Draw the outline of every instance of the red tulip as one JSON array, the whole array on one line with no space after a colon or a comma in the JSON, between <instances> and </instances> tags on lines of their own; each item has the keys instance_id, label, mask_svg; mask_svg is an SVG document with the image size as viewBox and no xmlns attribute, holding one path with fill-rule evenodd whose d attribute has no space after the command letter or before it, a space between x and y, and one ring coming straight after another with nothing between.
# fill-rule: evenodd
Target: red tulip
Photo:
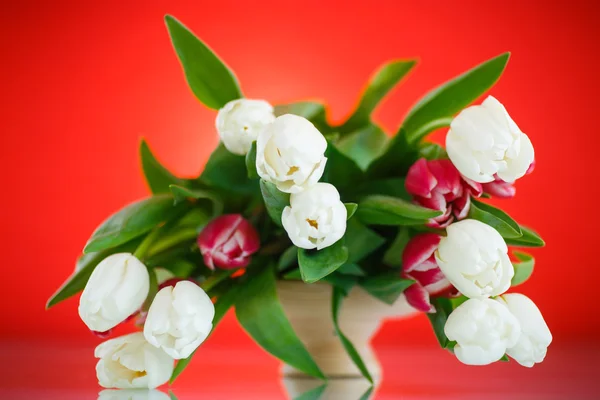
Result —
<instances>
[{"instance_id":1,"label":"red tulip","mask_svg":"<svg viewBox=\"0 0 600 400\"><path fill-rule=\"evenodd\" d=\"M514 197L516 193L516 189L513 182L506 182L499 178L497 174L494 176L495 180L491 182L482 184L483 192L497 198L510 198ZM535 167L535 159L526 171L526 175L532 173Z\"/></svg>"},{"instance_id":2,"label":"red tulip","mask_svg":"<svg viewBox=\"0 0 600 400\"><path fill-rule=\"evenodd\" d=\"M253 226L239 214L228 214L216 218L209 223L203 230L198 237L198 244L206 265L213 270L216 267L223 269L232 269L246 267L249 263L251 259L251 255L259 249L260 243L259 235Z\"/></svg>"},{"instance_id":3,"label":"red tulip","mask_svg":"<svg viewBox=\"0 0 600 400\"><path fill-rule=\"evenodd\" d=\"M467 216L470 205L470 196L480 197L482 190L481 184L473 181L462 176L450 160L445 159L437 160L427 160L423 158L414 163L408 171L405 183L406 190L413 196L415 202L424 207L441 211L443 214L430 220L427 225L436 228L445 228L455 220L463 219Z\"/></svg>"},{"instance_id":4,"label":"red tulip","mask_svg":"<svg viewBox=\"0 0 600 400\"><path fill-rule=\"evenodd\" d=\"M408 303L419 311L428 312L436 312L430 301L431 296L442 296L452 294L456 292L454 288L446 278L438 266L434 254L442 237L432 233L424 233L414 237L409 241L404 250L402 258L403 272L403 277L417 281L407 289L404 293Z\"/></svg>"}]
</instances>

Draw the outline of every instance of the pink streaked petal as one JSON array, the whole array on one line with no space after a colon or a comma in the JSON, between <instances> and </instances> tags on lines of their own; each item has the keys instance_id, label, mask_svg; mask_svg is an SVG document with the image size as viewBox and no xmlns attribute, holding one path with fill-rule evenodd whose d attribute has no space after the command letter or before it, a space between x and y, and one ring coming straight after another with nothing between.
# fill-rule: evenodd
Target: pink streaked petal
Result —
<instances>
[{"instance_id":1,"label":"pink streaked petal","mask_svg":"<svg viewBox=\"0 0 600 400\"><path fill-rule=\"evenodd\" d=\"M408 193L417 196L426 197L424 198L430 197L432 190L437 186L437 181L434 175L429 171L427 161L425 158L420 159L411 166L407 174L405 182L405 187Z\"/></svg>"},{"instance_id":2,"label":"pink streaked petal","mask_svg":"<svg viewBox=\"0 0 600 400\"><path fill-rule=\"evenodd\" d=\"M435 312L435 308L433 306L430 301L430 297L427 291L418 283L415 283L408 288L404 292L407 302L414 308L420 311L425 312Z\"/></svg>"},{"instance_id":3,"label":"pink streaked petal","mask_svg":"<svg viewBox=\"0 0 600 400\"><path fill-rule=\"evenodd\" d=\"M245 252L251 254L259 250L260 246L260 238L258 233L251 223L244 218L240 223L235 238Z\"/></svg>"},{"instance_id":4,"label":"pink streaked petal","mask_svg":"<svg viewBox=\"0 0 600 400\"><path fill-rule=\"evenodd\" d=\"M213 260L213 256L211 252L206 252L208 253L202 254L204 263L209 269L214 270L215 268Z\"/></svg>"},{"instance_id":5,"label":"pink streaked petal","mask_svg":"<svg viewBox=\"0 0 600 400\"><path fill-rule=\"evenodd\" d=\"M453 213L457 220L461 220L467 217L468 211L469 213L471 198L467 192L462 198L456 199L453 203Z\"/></svg>"},{"instance_id":6,"label":"pink streaked petal","mask_svg":"<svg viewBox=\"0 0 600 400\"><path fill-rule=\"evenodd\" d=\"M407 274L410 278L416 280L420 284L425 287L433 285L441 281L446 280L445 276L439 268L434 268L436 269L431 269L427 271L418 271L414 270Z\"/></svg>"},{"instance_id":7,"label":"pink streaked petal","mask_svg":"<svg viewBox=\"0 0 600 400\"><path fill-rule=\"evenodd\" d=\"M532 163L530 165L526 172L526 175L531 174L534 170L536 166L536 160L534 159Z\"/></svg>"},{"instance_id":8,"label":"pink streaked petal","mask_svg":"<svg viewBox=\"0 0 600 400\"><path fill-rule=\"evenodd\" d=\"M402 257L403 270L407 273L413 270L423 263L430 259L437 248L441 239L441 236L433 233L424 233L415 236L408 242L404 250Z\"/></svg>"},{"instance_id":9,"label":"pink streaked petal","mask_svg":"<svg viewBox=\"0 0 600 400\"><path fill-rule=\"evenodd\" d=\"M447 203L444 196L441 192L435 191L431 193L431 198L415 197L415 202L424 207L429 208L434 210L445 211L447 207Z\"/></svg>"},{"instance_id":10,"label":"pink streaked petal","mask_svg":"<svg viewBox=\"0 0 600 400\"><path fill-rule=\"evenodd\" d=\"M426 226L434 228L445 228L450 225L453 221L454 219L452 216L452 206L451 203L447 209L446 209L442 215L429 220L429 221L426 225Z\"/></svg>"},{"instance_id":11,"label":"pink streaked petal","mask_svg":"<svg viewBox=\"0 0 600 400\"><path fill-rule=\"evenodd\" d=\"M212 220L201 232L198 237L198 244L202 253L219 247L227 241L234 233L241 221L244 221L243 217L239 214L226 214L218 217Z\"/></svg>"},{"instance_id":12,"label":"pink streaked petal","mask_svg":"<svg viewBox=\"0 0 600 400\"><path fill-rule=\"evenodd\" d=\"M462 177L463 183L467 192L470 192L471 195L477 198L481 196L483 192L482 184L478 182L476 182L470 179L463 176Z\"/></svg>"},{"instance_id":13,"label":"pink streaked petal","mask_svg":"<svg viewBox=\"0 0 600 400\"><path fill-rule=\"evenodd\" d=\"M437 179L437 185L434 189L444 194L450 194L458 195L462 190L461 180L459 172L450 160L443 159L441 160L435 160L429 161L428 167L431 172Z\"/></svg>"},{"instance_id":14,"label":"pink streaked petal","mask_svg":"<svg viewBox=\"0 0 600 400\"><path fill-rule=\"evenodd\" d=\"M214 264L218 267L222 269L233 269L245 267L248 265L251 259L250 257L243 257L231 258L226 255L222 253L216 253L213 258L214 260Z\"/></svg>"},{"instance_id":15,"label":"pink streaked petal","mask_svg":"<svg viewBox=\"0 0 600 400\"><path fill-rule=\"evenodd\" d=\"M433 253L428 259L421 263L416 265L411 271L427 271L429 270L438 268L438 264Z\"/></svg>"},{"instance_id":16,"label":"pink streaked petal","mask_svg":"<svg viewBox=\"0 0 600 400\"><path fill-rule=\"evenodd\" d=\"M483 185L484 192L489 194L494 197L503 198L510 198L514 197L516 193L516 187L512 184L498 179L492 182Z\"/></svg>"}]
</instances>

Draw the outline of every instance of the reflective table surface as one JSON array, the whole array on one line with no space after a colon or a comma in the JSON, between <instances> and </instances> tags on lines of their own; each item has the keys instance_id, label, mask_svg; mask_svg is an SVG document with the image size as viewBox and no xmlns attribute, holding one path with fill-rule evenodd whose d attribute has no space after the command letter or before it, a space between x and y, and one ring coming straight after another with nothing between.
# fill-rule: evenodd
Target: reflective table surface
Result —
<instances>
[{"instance_id":1,"label":"reflective table surface","mask_svg":"<svg viewBox=\"0 0 600 400\"><path fill-rule=\"evenodd\" d=\"M95 379L93 346L68 344L35 344L24 342L4 342L0 344L1 363L0 368L0 399L88 400L119 400L124 399L147 400L168 400L170 390L174 399L184 400L199 399L282 399L297 398L301 393L321 385L321 382L309 380L282 380L279 375L279 363L257 347L214 346L209 343L201 348L188 368L172 386L149 392L145 391L132 393L102 392ZM382 382L371 394L370 399L524 399L600 399L600 369L598 362L600 347L584 343L553 344L545 362L531 369L521 367L514 362L500 363L485 367L470 367L460 364L452 355L434 347L415 348L403 347L376 347L384 373ZM323 390L322 399L358 400L369 387L368 383L359 379L332 380Z\"/></svg>"}]
</instances>

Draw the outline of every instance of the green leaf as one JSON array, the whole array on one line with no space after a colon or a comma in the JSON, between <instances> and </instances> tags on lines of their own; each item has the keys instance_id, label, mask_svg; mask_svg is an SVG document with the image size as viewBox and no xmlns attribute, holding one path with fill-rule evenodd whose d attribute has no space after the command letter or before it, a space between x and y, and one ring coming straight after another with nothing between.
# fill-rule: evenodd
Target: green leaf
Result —
<instances>
[{"instance_id":1,"label":"green leaf","mask_svg":"<svg viewBox=\"0 0 600 400\"><path fill-rule=\"evenodd\" d=\"M314 250L298 249L298 263L303 281L310 283L316 282L333 272L344 264L348 259L348 249L344 244L344 240L340 239L335 243L330 246L320 250Z\"/></svg>"},{"instance_id":2,"label":"green leaf","mask_svg":"<svg viewBox=\"0 0 600 400\"><path fill-rule=\"evenodd\" d=\"M218 297L215 303L215 315L213 319L213 327L209 335L212 335L216 327L226 314L229 309L234 305L238 294L238 287L233 283L229 288ZM172 384L176 379L186 368L192 359L197 349L190 356L177 362L170 379L170 384Z\"/></svg>"},{"instance_id":3,"label":"green leaf","mask_svg":"<svg viewBox=\"0 0 600 400\"><path fill-rule=\"evenodd\" d=\"M83 290L97 264L110 255L121 252L133 252L139 244L141 240L134 240L120 246L113 248L81 255L77 260L75 270L73 273L49 299L46 305L47 309L75 295Z\"/></svg>"},{"instance_id":4,"label":"green leaf","mask_svg":"<svg viewBox=\"0 0 600 400\"><path fill-rule=\"evenodd\" d=\"M545 246L545 242L536 232L531 229L521 225L518 225L522 233L522 236L518 238L505 238L506 244L511 246L528 247L541 247Z\"/></svg>"},{"instance_id":5,"label":"green leaf","mask_svg":"<svg viewBox=\"0 0 600 400\"><path fill-rule=\"evenodd\" d=\"M281 219L284 208L289 205L290 194L279 191L275 185L261 179L260 182L260 188L268 214L271 218L278 226L282 226Z\"/></svg>"},{"instance_id":6,"label":"green leaf","mask_svg":"<svg viewBox=\"0 0 600 400\"><path fill-rule=\"evenodd\" d=\"M340 307L342 300L344 296L341 290L335 287L334 286L332 293L332 306L331 306L334 329L348 355L364 377L372 384L373 380L367 368L359 354L353 345L340 329L338 320Z\"/></svg>"},{"instance_id":7,"label":"green leaf","mask_svg":"<svg viewBox=\"0 0 600 400\"><path fill-rule=\"evenodd\" d=\"M289 365L311 376L324 379L325 377L293 330L285 315L276 293L276 285L275 276L271 268L263 268L254 276L250 277L238 290L238 300L235 305L237 318L243 328L263 349Z\"/></svg>"},{"instance_id":8,"label":"green leaf","mask_svg":"<svg viewBox=\"0 0 600 400\"><path fill-rule=\"evenodd\" d=\"M392 89L413 67L417 62L414 60L394 60L384 64L371 76L355 110L348 120L338 128L338 132L351 132L369 123L371 114L383 99Z\"/></svg>"},{"instance_id":9,"label":"green leaf","mask_svg":"<svg viewBox=\"0 0 600 400\"><path fill-rule=\"evenodd\" d=\"M430 209L419 206L399 198L379 195L373 195L363 198L359 203L359 207L357 211L357 216L363 223L381 225L416 225L423 224L431 218L441 215L440 211Z\"/></svg>"},{"instance_id":10,"label":"green leaf","mask_svg":"<svg viewBox=\"0 0 600 400\"><path fill-rule=\"evenodd\" d=\"M294 398L294 400L319 400L324 393L327 387L327 383L322 385L318 386L315 388L309 390Z\"/></svg>"},{"instance_id":11,"label":"green leaf","mask_svg":"<svg viewBox=\"0 0 600 400\"><path fill-rule=\"evenodd\" d=\"M517 263L513 262L513 266L515 271L515 274L511 282L511 286L516 286L521 284L525 282L532 275L535 263L534 257L526 253L522 252L514 251L513 254L520 262Z\"/></svg>"},{"instance_id":12,"label":"green leaf","mask_svg":"<svg viewBox=\"0 0 600 400\"><path fill-rule=\"evenodd\" d=\"M348 259L348 263L357 263L382 246L385 242L385 238L384 238L361 223L356 219L348 220L346 231L344 236L345 240L345 245L348 249L349 254Z\"/></svg>"},{"instance_id":13,"label":"green leaf","mask_svg":"<svg viewBox=\"0 0 600 400\"><path fill-rule=\"evenodd\" d=\"M347 211L347 219L350 219L354 214L355 213L358 206L356 203L344 203L345 206Z\"/></svg>"},{"instance_id":14,"label":"green leaf","mask_svg":"<svg viewBox=\"0 0 600 400\"><path fill-rule=\"evenodd\" d=\"M148 295L142 307L142 311L148 311L155 297L158 292L158 284L157 275L154 269L155 268L147 267L149 275L149 290Z\"/></svg>"},{"instance_id":15,"label":"green leaf","mask_svg":"<svg viewBox=\"0 0 600 400\"><path fill-rule=\"evenodd\" d=\"M404 178L386 178L388 179L373 180L369 180L358 186L355 195L356 197L361 198L370 195L381 195L399 198L411 202L413 197L406 191Z\"/></svg>"},{"instance_id":16,"label":"green leaf","mask_svg":"<svg viewBox=\"0 0 600 400\"><path fill-rule=\"evenodd\" d=\"M337 272L339 271L335 271L335 272L323 278L323 280L331 285L336 288L342 291L344 296L348 295L357 282L357 277L349 275L344 275Z\"/></svg>"},{"instance_id":17,"label":"green leaf","mask_svg":"<svg viewBox=\"0 0 600 400\"><path fill-rule=\"evenodd\" d=\"M167 15L165 21L171 38L172 44L183 68L189 86L196 98L209 108L220 109L228 102L242 97L238 82L232 71L221 61L215 53L174 17Z\"/></svg>"},{"instance_id":18,"label":"green leaf","mask_svg":"<svg viewBox=\"0 0 600 400\"><path fill-rule=\"evenodd\" d=\"M454 308L451 301L449 299L440 297L431 299L432 304L436 307L436 313L426 313L434 330L436 337L442 348L448 348L451 342L446 336L444 330L445 325L448 317L450 315Z\"/></svg>"},{"instance_id":19,"label":"green leaf","mask_svg":"<svg viewBox=\"0 0 600 400\"><path fill-rule=\"evenodd\" d=\"M285 250L281 255L279 259L278 266L278 270L281 271L285 270L297 263L297 258L298 248L294 246L291 246Z\"/></svg>"},{"instance_id":20,"label":"green leaf","mask_svg":"<svg viewBox=\"0 0 600 400\"><path fill-rule=\"evenodd\" d=\"M169 394L170 400L178 400L175 394L171 391L169 391Z\"/></svg>"},{"instance_id":21,"label":"green leaf","mask_svg":"<svg viewBox=\"0 0 600 400\"><path fill-rule=\"evenodd\" d=\"M485 223L497 230L503 238L519 238L523 234L518 224L507 214L503 211L485 203L472 199L468 217Z\"/></svg>"},{"instance_id":22,"label":"green leaf","mask_svg":"<svg viewBox=\"0 0 600 400\"><path fill-rule=\"evenodd\" d=\"M196 266L195 264L187 260L183 259L174 259L162 264L161 267L171 272L175 277L184 279L190 277Z\"/></svg>"},{"instance_id":23,"label":"green leaf","mask_svg":"<svg viewBox=\"0 0 600 400\"><path fill-rule=\"evenodd\" d=\"M292 114L304 117L313 123L317 129L322 132L329 132L331 128L326 121L326 112L325 107L322 103L310 101L302 101L293 103L278 105L274 106L274 112L276 117L286 114Z\"/></svg>"},{"instance_id":24,"label":"green leaf","mask_svg":"<svg viewBox=\"0 0 600 400\"><path fill-rule=\"evenodd\" d=\"M256 167L256 153L257 155L256 141L254 141L251 146L250 151L246 154L245 159L246 167L247 171L247 175L249 179L258 179L259 177Z\"/></svg>"},{"instance_id":25,"label":"green leaf","mask_svg":"<svg viewBox=\"0 0 600 400\"><path fill-rule=\"evenodd\" d=\"M369 400L373 394L374 388L375 387L371 386L364 392L358 400Z\"/></svg>"},{"instance_id":26,"label":"green leaf","mask_svg":"<svg viewBox=\"0 0 600 400\"><path fill-rule=\"evenodd\" d=\"M257 188L256 182L248 179L246 165L245 157L230 153L221 142L211 155L200 178L201 181L211 186L236 193L247 194L255 192Z\"/></svg>"},{"instance_id":27,"label":"green leaf","mask_svg":"<svg viewBox=\"0 0 600 400\"><path fill-rule=\"evenodd\" d=\"M165 193L169 193L169 185L175 184L176 185L184 185L184 181L171 173L163 166L160 163L155 157L151 151L146 141L143 138L140 143L140 157L142 165L142 169L147 183L150 189L153 194Z\"/></svg>"},{"instance_id":28,"label":"green leaf","mask_svg":"<svg viewBox=\"0 0 600 400\"><path fill-rule=\"evenodd\" d=\"M294 269L283 275L283 279L288 280L301 280L301 274L299 269Z\"/></svg>"},{"instance_id":29,"label":"green leaf","mask_svg":"<svg viewBox=\"0 0 600 400\"><path fill-rule=\"evenodd\" d=\"M130 204L108 218L95 230L85 247L84 253L90 253L106 249L117 246L146 233L159 224L169 219L178 210L173 205L173 198L171 195L161 194L138 201Z\"/></svg>"},{"instance_id":30,"label":"green leaf","mask_svg":"<svg viewBox=\"0 0 600 400\"><path fill-rule=\"evenodd\" d=\"M374 124L370 124L357 131L347 134L339 139L336 144L339 151L354 161L361 170L366 171L371 163L383 153L389 140L387 136L381 128Z\"/></svg>"},{"instance_id":31,"label":"green leaf","mask_svg":"<svg viewBox=\"0 0 600 400\"><path fill-rule=\"evenodd\" d=\"M388 141L380 156L372 162L367 170L367 176L374 179L385 177L405 175L408 170L418 157L418 150L415 145L412 145L407 142L405 131L401 128L397 134Z\"/></svg>"},{"instance_id":32,"label":"green leaf","mask_svg":"<svg viewBox=\"0 0 600 400\"><path fill-rule=\"evenodd\" d=\"M355 185L362 180L364 174L354 161L346 156L337 149L333 143L329 142L325 153L327 160L321 181L330 183L336 187L342 193L345 189Z\"/></svg>"},{"instance_id":33,"label":"green leaf","mask_svg":"<svg viewBox=\"0 0 600 400\"><path fill-rule=\"evenodd\" d=\"M336 272L340 273L340 274L356 276L361 277L365 276L365 273L359 265L354 263L346 263L340 267Z\"/></svg>"},{"instance_id":34,"label":"green leaf","mask_svg":"<svg viewBox=\"0 0 600 400\"><path fill-rule=\"evenodd\" d=\"M506 354L504 354L500 359L499 361L504 362L509 362L510 360Z\"/></svg>"},{"instance_id":35,"label":"green leaf","mask_svg":"<svg viewBox=\"0 0 600 400\"><path fill-rule=\"evenodd\" d=\"M393 304L404 291L415 282L412 280L401 278L399 271L390 271L392 272L377 275L363 279L360 283L361 287L374 297L388 304Z\"/></svg>"},{"instance_id":36,"label":"green leaf","mask_svg":"<svg viewBox=\"0 0 600 400\"><path fill-rule=\"evenodd\" d=\"M175 204L178 204L188 199L204 199L210 201L212 205L212 210L213 216L219 216L223 211L224 204L220 197L216 194L212 192L206 190L196 189L190 189L183 187L175 185L170 185L169 188L173 195Z\"/></svg>"},{"instance_id":37,"label":"green leaf","mask_svg":"<svg viewBox=\"0 0 600 400\"><path fill-rule=\"evenodd\" d=\"M419 158L423 157L429 160L447 159L448 157L446 151L443 147L438 144L434 143L422 143L419 147Z\"/></svg>"},{"instance_id":38,"label":"green leaf","mask_svg":"<svg viewBox=\"0 0 600 400\"><path fill-rule=\"evenodd\" d=\"M510 54L504 53L483 63L440 86L429 93L416 104L409 113L402 126L405 131L408 143L416 143L428 133L438 128L449 125L452 117L479 97L492 87L502 74L508 61Z\"/></svg>"},{"instance_id":39,"label":"green leaf","mask_svg":"<svg viewBox=\"0 0 600 400\"><path fill-rule=\"evenodd\" d=\"M411 239L409 230L405 228L400 228L398 233L395 238L393 242L387 250L384 255L383 259L383 263L391 267L396 267L398 268L402 266L402 256L405 248L408 243Z\"/></svg>"}]
</instances>

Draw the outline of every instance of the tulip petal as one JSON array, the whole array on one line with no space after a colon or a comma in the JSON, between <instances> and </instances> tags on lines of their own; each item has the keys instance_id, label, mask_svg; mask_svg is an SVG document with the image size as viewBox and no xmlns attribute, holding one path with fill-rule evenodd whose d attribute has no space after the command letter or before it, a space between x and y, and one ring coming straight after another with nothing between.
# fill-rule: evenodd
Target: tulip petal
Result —
<instances>
[{"instance_id":1,"label":"tulip petal","mask_svg":"<svg viewBox=\"0 0 600 400\"><path fill-rule=\"evenodd\" d=\"M414 308L420 311L425 312L435 312L435 307L431 304L430 299L429 293L417 282L412 285L405 290L404 294L408 303Z\"/></svg>"},{"instance_id":2,"label":"tulip petal","mask_svg":"<svg viewBox=\"0 0 600 400\"><path fill-rule=\"evenodd\" d=\"M408 273L418 268L422 264L426 262L435 252L441 240L441 236L433 233L424 233L415 236L407 243L402 256L402 260L403 270Z\"/></svg>"},{"instance_id":3,"label":"tulip petal","mask_svg":"<svg viewBox=\"0 0 600 400\"><path fill-rule=\"evenodd\" d=\"M431 191L435 188L438 183L437 179L431 172L428 167L427 159L421 158L411 166L407 174L405 182L405 188L410 194L427 198L431 196Z\"/></svg>"}]
</instances>

